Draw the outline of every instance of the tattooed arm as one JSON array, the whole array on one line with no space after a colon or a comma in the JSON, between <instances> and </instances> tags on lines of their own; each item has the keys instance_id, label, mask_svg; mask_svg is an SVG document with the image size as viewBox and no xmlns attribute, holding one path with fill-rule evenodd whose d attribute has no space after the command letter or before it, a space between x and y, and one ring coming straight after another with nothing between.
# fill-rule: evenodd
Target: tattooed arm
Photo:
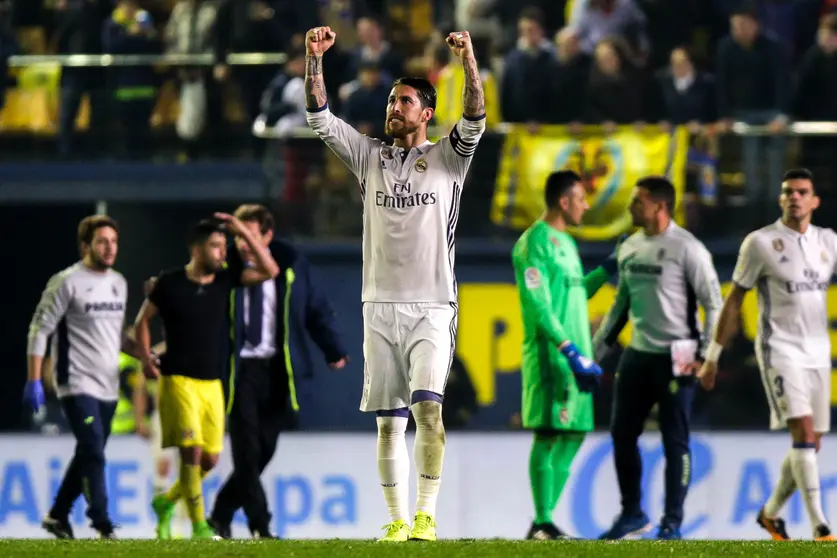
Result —
<instances>
[{"instance_id":1,"label":"tattooed arm","mask_svg":"<svg viewBox=\"0 0 837 558\"><path fill-rule=\"evenodd\" d=\"M365 183L370 157L383 146L380 142L364 135L330 112L328 107L326 91L323 76L322 56L334 43L336 34L327 27L320 27L309 30L306 35L306 68L305 81L306 119L310 127L316 134L356 176L361 187L361 191L365 196Z\"/></svg>"},{"instance_id":2,"label":"tattooed arm","mask_svg":"<svg viewBox=\"0 0 837 558\"><path fill-rule=\"evenodd\" d=\"M324 85L322 56L335 43L336 35L329 27L318 27L308 31L305 38L306 56L305 90L306 106L307 110L314 110L321 109L326 106L327 102L326 90Z\"/></svg>"},{"instance_id":3,"label":"tattooed arm","mask_svg":"<svg viewBox=\"0 0 837 558\"><path fill-rule=\"evenodd\" d=\"M463 97L463 114L448 136L439 142L447 164L458 185L463 184L480 139L485 130L485 99L483 87L469 33L465 31L450 33L446 41L453 52L462 61L465 77Z\"/></svg>"},{"instance_id":4,"label":"tattooed arm","mask_svg":"<svg viewBox=\"0 0 837 558\"><path fill-rule=\"evenodd\" d=\"M485 116L485 96L477 62L475 56L470 35L467 31L450 33L446 40L448 45L456 56L460 58L463 65L465 80L463 99L463 117L470 119L476 119Z\"/></svg>"},{"instance_id":5,"label":"tattooed arm","mask_svg":"<svg viewBox=\"0 0 837 558\"><path fill-rule=\"evenodd\" d=\"M320 109L326 105L327 99L323 75L323 71L322 56L306 55L306 69L304 86L305 90L306 109L311 110Z\"/></svg>"},{"instance_id":6,"label":"tattooed arm","mask_svg":"<svg viewBox=\"0 0 837 558\"><path fill-rule=\"evenodd\" d=\"M465 80L463 100L463 116L470 118L477 118L485 115L485 97L482 83L477 63L473 53L468 56L461 57L465 75Z\"/></svg>"}]
</instances>

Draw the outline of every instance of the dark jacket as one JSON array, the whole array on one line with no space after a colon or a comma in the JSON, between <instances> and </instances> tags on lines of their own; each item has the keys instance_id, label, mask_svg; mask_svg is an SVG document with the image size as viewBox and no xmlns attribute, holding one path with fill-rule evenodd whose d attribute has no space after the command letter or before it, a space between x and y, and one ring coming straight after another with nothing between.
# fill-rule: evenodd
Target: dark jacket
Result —
<instances>
[{"instance_id":1,"label":"dark jacket","mask_svg":"<svg viewBox=\"0 0 837 558\"><path fill-rule=\"evenodd\" d=\"M788 110L791 81L791 75L787 55L782 46L776 39L763 33L748 50L744 48L728 36L719 42L715 73L718 109L720 118L730 118L741 112L752 111L769 111L777 113L784 113Z\"/></svg>"},{"instance_id":2,"label":"dark jacket","mask_svg":"<svg viewBox=\"0 0 837 558\"><path fill-rule=\"evenodd\" d=\"M299 408L297 382L313 376L313 360L306 338L306 332L322 352L327 363L335 362L346 356L347 352L338 334L336 316L325 291L315 280L307 259L291 245L281 241L273 241L268 248L279 267L281 273L275 278L277 301L276 337L277 355L274 359L277 374L287 375L291 408L297 412ZM244 319L242 314L244 289L240 288L235 290L231 299L229 331L232 358L227 361L230 365L230 394L228 398L228 409L234 399L235 375L239 368L239 357L244 337ZM241 269L241 259L235 247L228 249L228 263L231 269Z\"/></svg>"},{"instance_id":3,"label":"dark jacket","mask_svg":"<svg viewBox=\"0 0 837 558\"><path fill-rule=\"evenodd\" d=\"M823 51L818 45L814 45L806 53L800 65L796 90L793 106L793 116L802 121L831 121L837 119L837 58L837 54L829 54Z\"/></svg>"},{"instance_id":4,"label":"dark jacket","mask_svg":"<svg viewBox=\"0 0 837 558\"><path fill-rule=\"evenodd\" d=\"M714 80L711 75L698 72L690 86L682 92L677 90L675 80L670 70L666 69L658 73L657 80L661 102L657 106L656 119L664 120L676 125L686 124L693 121L704 123L714 122L716 116L716 102L717 98L714 87Z\"/></svg>"},{"instance_id":5,"label":"dark jacket","mask_svg":"<svg viewBox=\"0 0 837 558\"><path fill-rule=\"evenodd\" d=\"M127 24L122 24L110 18L104 23L102 31L102 43L103 51L110 54L160 54L162 50L162 44L155 34L150 35L144 34L131 35L128 30ZM112 74L116 97L121 100L133 100L139 98L154 98L156 94L155 89L159 80L152 65L146 66L126 66L114 68Z\"/></svg>"},{"instance_id":6,"label":"dark jacket","mask_svg":"<svg viewBox=\"0 0 837 558\"><path fill-rule=\"evenodd\" d=\"M551 50L545 46L531 53L516 49L508 54L505 61L500 93L501 111L502 117L505 121L517 123L536 122L547 123L552 115L549 108L555 103L555 85L553 76L556 60Z\"/></svg>"}]
</instances>

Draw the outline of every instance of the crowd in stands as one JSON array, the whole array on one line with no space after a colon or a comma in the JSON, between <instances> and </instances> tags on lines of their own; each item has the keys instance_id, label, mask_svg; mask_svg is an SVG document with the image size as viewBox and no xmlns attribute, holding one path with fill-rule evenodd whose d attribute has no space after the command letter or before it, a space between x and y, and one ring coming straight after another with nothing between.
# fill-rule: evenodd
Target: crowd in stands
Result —
<instances>
[{"instance_id":1,"label":"crowd in stands","mask_svg":"<svg viewBox=\"0 0 837 558\"><path fill-rule=\"evenodd\" d=\"M309 166L322 146L296 139L304 127L304 30L316 25L328 25L338 33L337 47L324 60L331 108L368 135L383 136L382 119L391 80L401 74L426 75L439 89L435 124L446 129L459 117L463 74L442 39L452 29L468 29L473 36L485 84L489 127L502 122L526 123L534 133L544 124L567 124L573 129L582 124L688 126L696 137L726 133L734 121L765 125L774 136L762 147L756 137L742 146L744 174L754 176L764 147L774 176L784 163L786 125L795 120L837 121L837 0L1 0L0 5L0 70L7 74L6 107L0 115L0 136L42 127L54 133L59 155L85 158L104 149L116 157L146 156L160 147L160 134L174 135L179 155L262 155L265 145L252 131L284 138L287 182L291 192L311 177ZM53 79L54 96L39 96L27 90L27 73L48 72L43 65L4 71L5 59L14 53L212 54L215 65L189 67L153 66L63 68ZM238 52L287 53L285 65L226 65L226 54ZM807 140L805 155L820 162L835 144L831 137ZM79 128L94 139L89 150L80 142ZM826 165L821 172L837 181L837 173ZM115 144L123 148L115 155L109 151ZM112 136L120 142L101 141Z\"/></svg>"}]
</instances>

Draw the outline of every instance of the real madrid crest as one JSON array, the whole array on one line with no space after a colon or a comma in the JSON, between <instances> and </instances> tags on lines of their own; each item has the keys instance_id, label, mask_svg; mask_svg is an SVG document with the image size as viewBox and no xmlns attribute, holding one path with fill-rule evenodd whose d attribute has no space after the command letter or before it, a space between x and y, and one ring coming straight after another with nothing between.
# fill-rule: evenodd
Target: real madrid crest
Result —
<instances>
[{"instance_id":1,"label":"real madrid crest","mask_svg":"<svg viewBox=\"0 0 837 558\"><path fill-rule=\"evenodd\" d=\"M426 160L422 158L421 158L416 161L416 162L414 167L416 171L422 173L426 171L428 167Z\"/></svg>"},{"instance_id":2,"label":"real madrid crest","mask_svg":"<svg viewBox=\"0 0 837 558\"><path fill-rule=\"evenodd\" d=\"M774 250L778 252L782 252L784 249L784 244L782 240L783 239L774 239L772 243L772 246Z\"/></svg>"},{"instance_id":3,"label":"real madrid crest","mask_svg":"<svg viewBox=\"0 0 837 558\"><path fill-rule=\"evenodd\" d=\"M392 149L389 147L385 147L381 149L381 154L384 159L392 160L394 158L393 156Z\"/></svg>"},{"instance_id":4,"label":"real madrid crest","mask_svg":"<svg viewBox=\"0 0 837 558\"><path fill-rule=\"evenodd\" d=\"M561 424L567 424L569 421L569 414L567 408L562 408L559 414L559 420Z\"/></svg>"}]
</instances>

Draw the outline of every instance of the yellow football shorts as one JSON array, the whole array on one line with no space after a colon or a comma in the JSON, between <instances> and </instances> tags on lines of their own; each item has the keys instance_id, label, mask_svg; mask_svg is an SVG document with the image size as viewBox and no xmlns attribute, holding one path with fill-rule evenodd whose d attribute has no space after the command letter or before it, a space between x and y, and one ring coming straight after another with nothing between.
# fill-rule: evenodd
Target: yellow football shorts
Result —
<instances>
[{"instance_id":1,"label":"yellow football shorts","mask_svg":"<svg viewBox=\"0 0 837 558\"><path fill-rule=\"evenodd\" d=\"M225 409L222 383L219 379L207 380L175 375L160 377L158 389L160 422L163 448L178 447L200 447L205 453L220 454L223 448L225 429Z\"/></svg>"}]
</instances>

